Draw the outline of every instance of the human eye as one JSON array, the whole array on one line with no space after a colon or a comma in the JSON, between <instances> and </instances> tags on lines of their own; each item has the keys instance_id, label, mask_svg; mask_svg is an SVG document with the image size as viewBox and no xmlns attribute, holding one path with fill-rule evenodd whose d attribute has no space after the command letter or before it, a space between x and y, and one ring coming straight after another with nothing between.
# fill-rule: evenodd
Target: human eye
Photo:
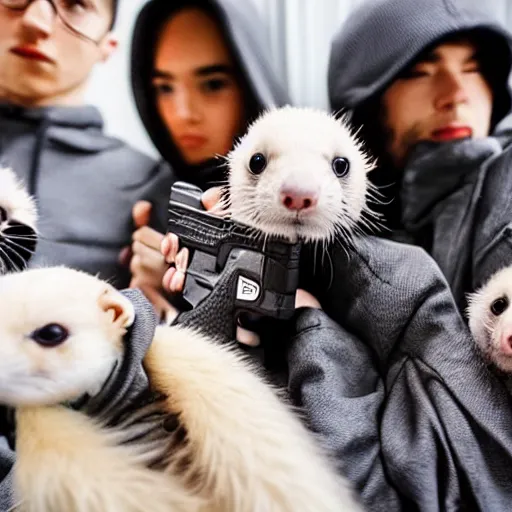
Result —
<instances>
[{"instance_id":1,"label":"human eye","mask_svg":"<svg viewBox=\"0 0 512 512\"><path fill-rule=\"evenodd\" d=\"M230 84L230 80L226 78L220 77L211 78L206 80L201 83L201 88L204 92L209 93L214 93L222 90L228 88Z\"/></svg>"},{"instance_id":2,"label":"human eye","mask_svg":"<svg viewBox=\"0 0 512 512\"><path fill-rule=\"evenodd\" d=\"M399 76L399 78L403 80L409 80L416 79L429 76L428 70L419 66L412 66L414 67L404 70Z\"/></svg>"},{"instance_id":3,"label":"human eye","mask_svg":"<svg viewBox=\"0 0 512 512\"><path fill-rule=\"evenodd\" d=\"M171 84L166 82L154 82L153 85L153 90L154 88L156 94L159 95L168 95L172 93L174 89L173 88Z\"/></svg>"},{"instance_id":4,"label":"human eye","mask_svg":"<svg viewBox=\"0 0 512 512\"><path fill-rule=\"evenodd\" d=\"M481 73L481 67L478 61L472 61L465 66L463 70L464 73Z\"/></svg>"},{"instance_id":5,"label":"human eye","mask_svg":"<svg viewBox=\"0 0 512 512\"><path fill-rule=\"evenodd\" d=\"M69 12L83 11L86 10L91 9L91 5L90 0L58 0L57 5Z\"/></svg>"}]
</instances>

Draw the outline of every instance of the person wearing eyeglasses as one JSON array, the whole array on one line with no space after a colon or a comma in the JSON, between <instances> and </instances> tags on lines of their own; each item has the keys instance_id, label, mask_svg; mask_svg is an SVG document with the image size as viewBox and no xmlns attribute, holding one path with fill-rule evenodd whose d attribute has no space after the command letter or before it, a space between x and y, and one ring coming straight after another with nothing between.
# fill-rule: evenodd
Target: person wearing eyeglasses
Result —
<instances>
[{"instance_id":1,"label":"person wearing eyeglasses","mask_svg":"<svg viewBox=\"0 0 512 512\"><path fill-rule=\"evenodd\" d=\"M139 199L153 203L151 225L156 229L164 230L168 195L171 184L171 173L168 167L133 149L124 142L106 135L103 130L103 119L97 108L85 104L85 94L88 80L95 65L107 61L116 48L117 42L112 30L119 0L0 0L0 162L11 167L35 197L38 205L40 238L31 262L34 266L62 264L88 272L109 280L119 288L128 287L130 280L130 270L119 258L121 249L130 244L133 230L132 207Z\"/></svg>"},{"instance_id":2,"label":"person wearing eyeglasses","mask_svg":"<svg viewBox=\"0 0 512 512\"><path fill-rule=\"evenodd\" d=\"M128 286L130 279L129 269L119 261L119 250L132 242L132 206L140 199L153 202L154 227L163 230L171 178L169 169L129 147L124 142L104 135L102 117L96 108L86 105L84 97L88 79L95 64L107 61L117 46L112 32L118 0L0 0L0 163L10 165L36 198L39 214L39 242L30 264L35 266L61 264L98 275L109 280L119 288ZM137 309L136 322L125 340L127 357L120 366L124 369L108 388L101 391L102 405L122 408L131 406L148 383L142 370L143 340L152 330L153 309L141 294L132 289L129 295ZM11 416L0 406L0 511L17 509L18 501L13 494L14 428Z\"/></svg>"}]
</instances>

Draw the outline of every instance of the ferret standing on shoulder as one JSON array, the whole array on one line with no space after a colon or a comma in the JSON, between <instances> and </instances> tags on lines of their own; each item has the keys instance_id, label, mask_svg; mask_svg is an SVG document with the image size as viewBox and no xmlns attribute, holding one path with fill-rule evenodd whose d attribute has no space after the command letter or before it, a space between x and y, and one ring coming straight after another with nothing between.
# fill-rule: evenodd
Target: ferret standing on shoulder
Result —
<instances>
[{"instance_id":1,"label":"ferret standing on shoulder","mask_svg":"<svg viewBox=\"0 0 512 512\"><path fill-rule=\"evenodd\" d=\"M37 215L35 202L25 189L12 170L5 167L0 167L0 275L9 272L23 269L34 251L37 239L36 228Z\"/></svg>"},{"instance_id":2,"label":"ferret standing on shoulder","mask_svg":"<svg viewBox=\"0 0 512 512\"><path fill-rule=\"evenodd\" d=\"M367 207L367 199L372 190L366 175L374 166L363 150L362 145L352 133L347 122L320 110L288 106L268 111L259 117L249 128L247 133L227 157L229 165L229 211L233 219L247 225L264 234L282 237L291 241L331 241L339 235L346 239L357 229L358 223L369 223L373 214Z\"/></svg>"},{"instance_id":3,"label":"ferret standing on shoulder","mask_svg":"<svg viewBox=\"0 0 512 512\"><path fill-rule=\"evenodd\" d=\"M485 359L507 374L512 374L512 309L511 305L512 297L512 265L498 271L478 290L468 296L467 314L469 319L469 328L478 347L481 351Z\"/></svg>"},{"instance_id":4,"label":"ferret standing on shoulder","mask_svg":"<svg viewBox=\"0 0 512 512\"><path fill-rule=\"evenodd\" d=\"M153 390L166 396L164 411L178 416L185 435L167 454L170 460L166 472L147 469L144 464L148 454L136 443L118 444L124 433L108 430L78 411L65 408L58 404L98 393L122 355L123 335L133 321L133 305L119 292L105 282L79 271L59 267L32 270L0 277L0 402L16 407L17 426L15 484L27 512L118 512L153 511L250 512L325 512L361 510L348 484L336 471L302 423L250 367L240 354L205 337L180 327L159 326L143 363ZM168 449L169 445L164 438L162 448Z\"/></svg>"}]
</instances>

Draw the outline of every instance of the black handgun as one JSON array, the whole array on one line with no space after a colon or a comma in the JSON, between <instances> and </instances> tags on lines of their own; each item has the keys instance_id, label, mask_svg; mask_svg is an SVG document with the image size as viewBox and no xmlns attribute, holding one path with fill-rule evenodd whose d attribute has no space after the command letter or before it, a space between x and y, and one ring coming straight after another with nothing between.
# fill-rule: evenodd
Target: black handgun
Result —
<instances>
[{"instance_id":1,"label":"black handgun","mask_svg":"<svg viewBox=\"0 0 512 512\"><path fill-rule=\"evenodd\" d=\"M183 293L183 297L187 310L179 314L175 323L200 329L208 334L225 341L235 340L237 324L254 330L259 319L270 318L280 320L290 319L295 312L295 297L299 279L299 261L301 243L292 244L281 239L256 235L253 230L228 218L208 213L201 203L202 189L184 182L176 182L171 189L169 205L168 230L179 237L180 248L187 247L190 255Z\"/></svg>"}]
</instances>

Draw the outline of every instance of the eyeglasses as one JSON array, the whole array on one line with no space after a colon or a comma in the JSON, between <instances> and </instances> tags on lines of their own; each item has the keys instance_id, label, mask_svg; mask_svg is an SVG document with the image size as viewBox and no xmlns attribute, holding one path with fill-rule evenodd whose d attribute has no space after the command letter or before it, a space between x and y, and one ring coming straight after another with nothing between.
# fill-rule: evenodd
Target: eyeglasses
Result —
<instances>
[{"instance_id":1,"label":"eyeglasses","mask_svg":"<svg viewBox=\"0 0 512 512\"><path fill-rule=\"evenodd\" d=\"M91 0L44 0L49 2L56 14L60 19L66 28L76 35L95 44L99 42L103 36L102 31L104 31L102 19L100 13ZM12 10L25 10L34 0L0 0L0 5Z\"/></svg>"}]
</instances>

